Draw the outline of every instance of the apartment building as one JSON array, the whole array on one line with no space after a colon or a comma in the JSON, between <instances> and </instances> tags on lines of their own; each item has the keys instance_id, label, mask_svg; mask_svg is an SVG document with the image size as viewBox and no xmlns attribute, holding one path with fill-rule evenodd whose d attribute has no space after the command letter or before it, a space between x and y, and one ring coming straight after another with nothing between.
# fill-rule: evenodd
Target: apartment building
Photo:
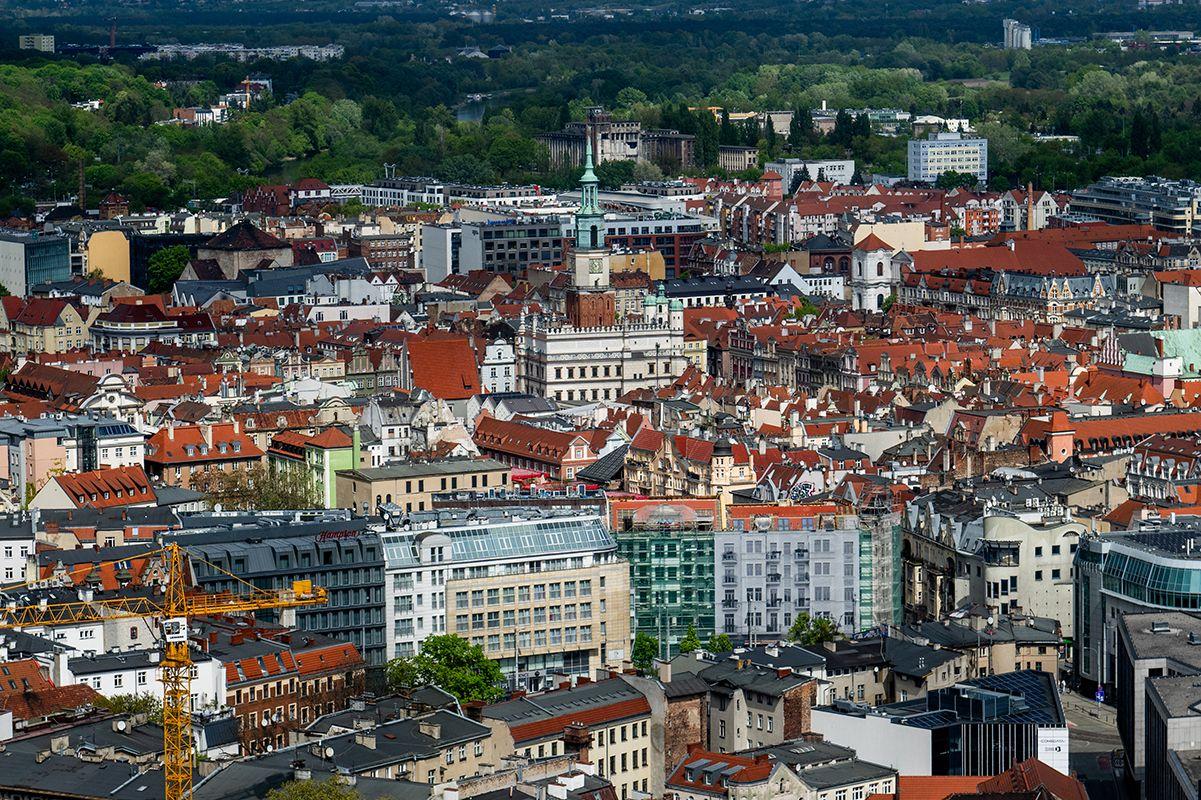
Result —
<instances>
[{"instance_id":1,"label":"apartment building","mask_svg":"<svg viewBox=\"0 0 1201 800\"><path fill-rule=\"evenodd\" d=\"M502 509L449 509L408 515L403 530L382 533L387 585L393 597L386 610L388 653L397 656L412 655L428 635L454 633L478 645L499 664L513 688L542 688L550 673L588 675L603 666L618 666L629 657L630 611L628 564L617 555L617 545L595 512L513 507Z\"/></svg>"},{"instance_id":2,"label":"apartment building","mask_svg":"<svg viewBox=\"0 0 1201 800\"><path fill-rule=\"evenodd\" d=\"M670 498L654 499L614 498L609 501L611 527L621 556L628 561L634 608L634 634L644 632L656 638L660 645L660 658L669 658L678 652L678 644L693 626L703 643L714 633L714 530L720 517L720 505L717 498Z\"/></svg>"},{"instance_id":3,"label":"apartment building","mask_svg":"<svg viewBox=\"0 0 1201 800\"><path fill-rule=\"evenodd\" d=\"M935 132L926 139L913 139L908 142L908 180L913 182L934 183L943 173L950 172L975 175L981 183L987 182L988 166L988 141L982 138L964 138L960 132Z\"/></svg>"},{"instance_id":4,"label":"apartment building","mask_svg":"<svg viewBox=\"0 0 1201 800\"><path fill-rule=\"evenodd\" d=\"M611 678L594 682L585 678L556 690L529 696L523 696L485 707L482 716L498 739L506 744L511 739L513 752L530 759L540 759L563 754L582 740L591 742L587 746L589 760L596 764L598 775L610 781L621 800L637 797L662 797L663 734L662 721L653 718L651 702L640 690L621 678Z\"/></svg>"},{"instance_id":5,"label":"apartment building","mask_svg":"<svg viewBox=\"0 0 1201 800\"><path fill-rule=\"evenodd\" d=\"M800 612L831 619L846 633L858 631L864 616L860 601L861 554L870 561L870 548L856 516L842 513L834 503L790 506L733 505L727 511L732 529L715 533L716 614L719 631L749 637L782 638Z\"/></svg>"}]
</instances>

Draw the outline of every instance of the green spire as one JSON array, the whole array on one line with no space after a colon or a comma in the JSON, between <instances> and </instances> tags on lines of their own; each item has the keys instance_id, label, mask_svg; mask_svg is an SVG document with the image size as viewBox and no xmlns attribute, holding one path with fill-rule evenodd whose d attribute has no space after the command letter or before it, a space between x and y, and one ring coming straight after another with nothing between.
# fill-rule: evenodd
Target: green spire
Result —
<instances>
[{"instance_id":1,"label":"green spire","mask_svg":"<svg viewBox=\"0 0 1201 800\"><path fill-rule=\"evenodd\" d=\"M580 179L581 193L581 204L576 216L576 248L583 250L595 250L603 247L604 225L604 216L599 205L599 181L593 169L593 155L590 137L586 135L584 171Z\"/></svg>"}]
</instances>

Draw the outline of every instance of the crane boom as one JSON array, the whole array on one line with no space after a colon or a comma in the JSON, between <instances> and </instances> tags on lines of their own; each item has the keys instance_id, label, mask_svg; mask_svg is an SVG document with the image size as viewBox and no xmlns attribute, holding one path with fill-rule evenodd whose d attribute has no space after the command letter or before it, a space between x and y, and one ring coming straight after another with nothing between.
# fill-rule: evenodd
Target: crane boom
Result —
<instances>
[{"instance_id":1,"label":"crane boom","mask_svg":"<svg viewBox=\"0 0 1201 800\"><path fill-rule=\"evenodd\" d=\"M192 665L188 642L188 620L194 617L234 614L324 604L328 598L325 589L313 586L311 581L295 581L288 590L264 590L252 586L236 576L231 576L250 587L249 592L186 593L184 550L172 542L159 551L167 558L168 574L165 593L160 597L82 599L70 602L21 605L11 600L0 606L0 629L52 626L135 618L157 617L162 625L165 652L160 664L161 681L163 685L163 716L165 800L184 800L190 795L192 786L193 746L190 719Z\"/></svg>"}]
</instances>

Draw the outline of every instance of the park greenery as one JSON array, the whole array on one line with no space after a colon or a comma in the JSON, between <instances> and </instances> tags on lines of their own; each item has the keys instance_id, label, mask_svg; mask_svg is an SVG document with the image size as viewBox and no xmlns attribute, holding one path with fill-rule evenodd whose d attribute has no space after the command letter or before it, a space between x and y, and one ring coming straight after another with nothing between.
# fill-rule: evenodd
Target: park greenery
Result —
<instances>
[{"instance_id":1,"label":"park greenery","mask_svg":"<svg viewBox=\"0 0 1201 800\"><path fill-rule=\"evenodd\" d=\"M428 174L453 182L534 182L556 188L573 184L577 171L553 168L535 134L559 129L595 104L647 126L679 130L697 136L697 173L717 173L717 146L736 143L760 148L761 161L780 156L857 158L863 175L904 173L905 136L880 136L863 117L841 114L833 131L823 136L810 124L809 109L891 107L915 113L969 118L990 142L991 189L1033 182L1047 188L1072 188L1109 173L1201 178L1201 60L1176 48L1126 49L1090 32L1184 27L1191 8L1164 7L1137 17L1116 3L946 5L936 0L901 0L864 14L851 4L825 5L822 13L796 15L768 1L695 20L671 3L661 8L662 18L567 22L531 18L537 4L507 6L494 26L473 26L430 11L337 14L327 2L293 12L281 4L265 3L249 28L210 9L164 14L130 10L122 28L130 38L291 43L332 38L347 47L343 60L237 63L217 56L161 61L35 55L0 49L0 115L0 215L30 210L35 199L71 196L82 175L90 199L117 190L137 209L177 207L190 201L206 202L259 183L316 175L331 183L369 181L381 176L383 164L395 164L397 174ZM212 102L249 73L266 74L275 90L224 124L193 129L166 123L175 107ZM84 2L75 11L39 14L36 2L22 9L20 29L43 29L81 41L105 36ZM994 45L1001 18L1009 13L1076 42L1006 52ZM602 164L599 176L606 187L688 171L679 164ZM789 130L735 122L709 106L732 111L796 110ZM497 43L514 47L511 56L484 60L458 57L461 47ZM459 113L469 93L488 94L474 114ZM102 100L99 111L76 106ZM1050 141L1038 135L1079 137Z\"/></svg>"},{"instance_id":2,"label":"park greenery","mask_svg":"<svg viewBox=\"0 0 1201 800\"><path fill-rule=\"evenodd\" d=\"M323 780L311 779L299 779L286 782L266 794L266 800L362 800L362 796L355 787L336 774Z\"/></svg>"}]
</instances>

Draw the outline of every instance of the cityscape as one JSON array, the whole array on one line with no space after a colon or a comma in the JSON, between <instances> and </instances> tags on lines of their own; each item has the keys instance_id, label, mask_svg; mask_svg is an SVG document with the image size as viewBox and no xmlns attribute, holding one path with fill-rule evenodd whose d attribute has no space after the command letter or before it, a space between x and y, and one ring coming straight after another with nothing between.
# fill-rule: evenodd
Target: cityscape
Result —
<instances>
[{"instance_id":1,"label":"cityscape","mask_svg":"<svg viewBox=\"0 0 1201 800\"><path fill-rule=\"evenodd\" d=\"M0 37L0 800L1201 800L1201 10L1195 0L1012 0L601 5L514 0L487 6L436 1L0 0L9 27Z\"/></svg>"}]
</instances>

